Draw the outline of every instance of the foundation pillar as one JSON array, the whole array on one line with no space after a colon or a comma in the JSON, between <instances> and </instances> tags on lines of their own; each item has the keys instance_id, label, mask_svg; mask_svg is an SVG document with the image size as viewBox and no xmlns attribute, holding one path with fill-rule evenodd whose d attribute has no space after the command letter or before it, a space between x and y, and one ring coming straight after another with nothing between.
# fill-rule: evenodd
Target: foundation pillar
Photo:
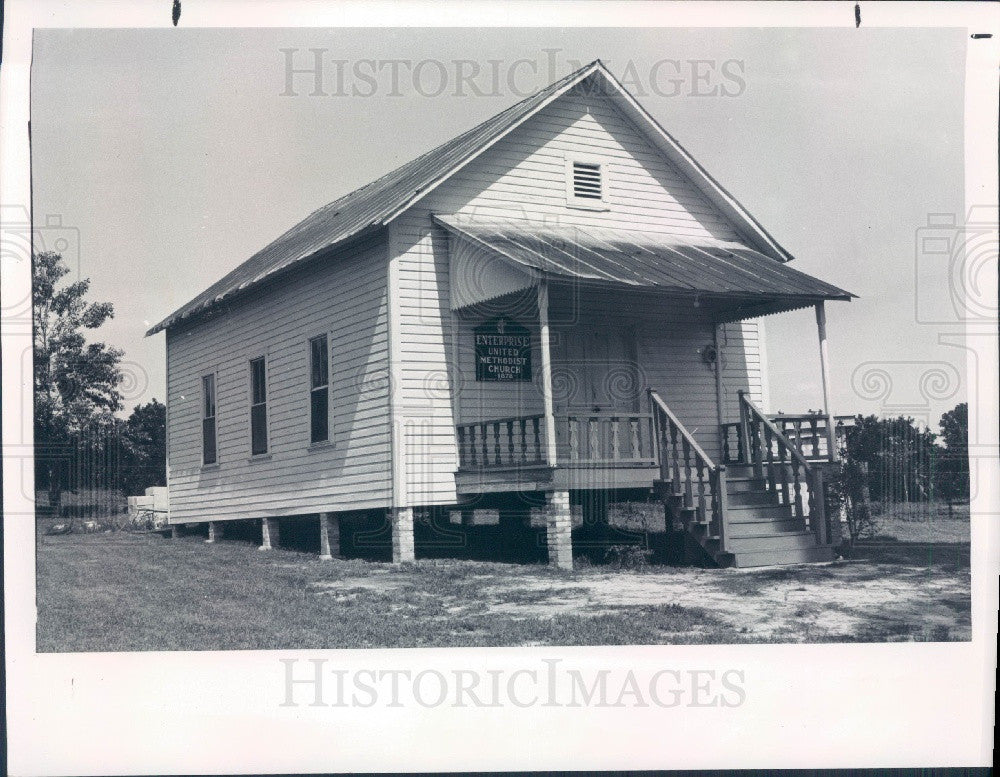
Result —
<instances>
[{"instance_id":1,"label":"foundation pillar","mask_svg":"<svg viewBox=\"0 0 1000 777\"><path fill-rule=\"evenodd\" d=\"M208 525L208 538L204 541L207 543L214 543L222 539L223 533L222 523L218 522L212 521Z\"/></svg>"},{"instance_id":2,"label":"foundation pillar","mask_svg":"<svg viewBox=\"0 0 1000 777\"><path fill-rule=\"evenodd\" d=\"M392 560L394 564L415 562L415 557L413 519L413 508L408 507L404 508L390 508L389 513L392 532Z\"/></svg>"},{"instance_id":3,"label":"foundation pillar","mask_svg":"<svg viewBox=\"0 0 1000 777\"><path fill-rule=\"evenodd\" d=\"M262 543L259 550L270 550L274 547L280 545L280 531L277 519L273 518L264 518L262 521Z\"/></svg>"},{"instance_id":4,"label":"foundation pillar","mask_svg":"<svg viewBox=\"0 0 1000 777\"><path fill-rule=\"evenodd\" d=\"M329 560L341 557L340 546L340 532L339 517L333 513L322 513L319 517L320 539L321 548L320 555L320 560Z\"/></svg>"},{"instance_id":5,"label":"foundation pillar","mask_svg":"<svg viewBox=\"0 0 1000 777\"><path fill-rule=\"evenodd\" d=\"M548 494L546 519L547 527L547 541L549 564L559 569L572 570L573 566L572 543L572 518L568 491L556 491Z\"/></svg>"}]
</instances>

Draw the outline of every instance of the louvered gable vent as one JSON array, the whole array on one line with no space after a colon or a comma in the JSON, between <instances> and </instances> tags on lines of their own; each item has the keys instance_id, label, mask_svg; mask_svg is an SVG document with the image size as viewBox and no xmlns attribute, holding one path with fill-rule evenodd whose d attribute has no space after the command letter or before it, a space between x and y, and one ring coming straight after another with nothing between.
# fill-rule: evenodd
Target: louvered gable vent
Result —
<instances>
[{"instance_id":1,"label":"louvered gable vent","mask_svg":"<svg viewBox=\"0 0 1000 777\"><path fill-rule=\"evenodd\" d=\"M573 196L576 198L599 201L602 199L602 170L600 164L575 161L572 164L572 182Z\"/></svg>"}]
</instances>

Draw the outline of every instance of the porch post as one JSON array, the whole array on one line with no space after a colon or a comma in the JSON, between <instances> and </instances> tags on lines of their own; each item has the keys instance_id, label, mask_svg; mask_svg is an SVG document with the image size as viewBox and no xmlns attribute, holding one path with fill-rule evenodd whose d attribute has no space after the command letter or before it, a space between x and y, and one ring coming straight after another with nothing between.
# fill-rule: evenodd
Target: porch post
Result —
<instances>
[{"instance_id":1,"label":"porch post","mask_svg":"<svg viewBox=\"0 0 1000 777\"><path fill-rule=\"evenodd\" d=\"M546 454L546 462L551 468L557 465L556 429L554 414L552 388L552 372L550 342L550 332L548 316L549 300L548 287L546 278L540 278L537 289L537 300L540 330L540 345L542 376L542 388L546 442L545 448Z\"/></svg>"},{"instance_id":2,"label":"porch post","mask_svg":"<svg viewBox=\"0 0 1000 777\"><path fill-rule=\"evenodd\" d=\"M821 376L823 395L824 411L826 415L828 446L828 457L830 461L837 461L836 434L833 415L830 404L830 394L829 361L827 344L826 321L824 304L821 300L815 306L819 343Z\"/></svg>"},{"instance_id":3,"label":"porch post","mask_svg":"<svg viewBox=\"0 0 1000 777\"><path fill-rule=\"evenodd\" d=\"M715 350L715 361L714 365L717 411L718 437L720 461L724 456L726 437L723 426L726 421L726 415L724 409L724 390L721 360L720 332L723 325L717 322L714 326L713 343Z\"/></svg>"}]
</instances>

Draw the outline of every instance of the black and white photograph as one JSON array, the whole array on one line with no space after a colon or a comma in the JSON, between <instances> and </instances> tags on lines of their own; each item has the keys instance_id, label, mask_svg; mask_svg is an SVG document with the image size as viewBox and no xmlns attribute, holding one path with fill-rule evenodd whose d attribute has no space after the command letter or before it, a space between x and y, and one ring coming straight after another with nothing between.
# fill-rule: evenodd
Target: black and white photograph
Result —
<instances>
[{"instance_id":1,"label":"black and white photograph","mask_svg":"<svg viewBox=\"0 0 1000 777\"><path fill-rule=\"evenodd\" d=\"M685 4L621 4L621 17L572 22L571 7L484 3L482 25L468 3L451 18L417 2L376 10L348 3L343 20L325 3L276 6L167 2L102 11L10 14L3 52L8 81L4 160L3 247L5 597L10 693L19 690L11 652L56 671L42 685L69 699L53 720L80 722L82 711L147 687L132 726L182 741L174 705L189 704L252 753L300 719L302 740L341 719L368 731L371 709L403 707L412 749L433 716L472 716L461 725L489 729L491 717L553 715L528 740L575 728L567 707L641 715L629 738L598 757L584 729L567 733L568 761L550 741L513 755L496 740L472 760L381 754L366 746L325 764L294 748L250 762L253 770L536 768L730 766L739 737L747 765L766 766L780 727L755 743L749 712L770 681L832 709L878 681L880 665L899 687L945 694L937 713L895 700L921 721L854 752L885 765L974 765L990 751L992 711L986 692L995 665L997 554L997 366L996 9L959 3L969 18L949 25L929 2L927 24L862 3L803 4L801 22L751 3L732 4L733 26L663 13ZM186 753L45 754L37 730L19 752L22 774L228 770L219 732ZM624 752L655 726L716 726L734 727L719 752L671 761L654 742ZM888 692L847 723L831 712L795 721L798 738L826 729L825 755L865 732ZM921 734L963 707L969 731L936 756ZM777 675L786 654L802 675L839 688L823 698ZM112 676L120 689L74 684L74 664ZM831 765L864 766L844 748ZM756 725L787 703L766 701ZM671 748L694 748L674 729Z\"/></svg>"}]
</instances>

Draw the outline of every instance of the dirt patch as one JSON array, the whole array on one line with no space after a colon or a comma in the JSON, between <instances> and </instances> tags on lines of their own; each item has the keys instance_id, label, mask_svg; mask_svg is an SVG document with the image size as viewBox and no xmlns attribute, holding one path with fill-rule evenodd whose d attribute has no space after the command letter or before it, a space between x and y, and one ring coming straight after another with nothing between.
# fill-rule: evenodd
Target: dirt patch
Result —
<instances>
[{"instance_id":1,"label":"dirt patch","mask_svg":"<svg viewBox=\"0 0 1000 777\"><path fill-rule=\"evenodd\" d=\"M568 614L597 616L630 606L640 607L672 604L687 608L703 608L731 626L734 633L758 641L884 640L889 639L965 640L971 638L970 604L970 579L967 571L948 571L909 566L876 565L864 562L836 562L832 564L752 570L699 570L640 573L589 571L579 572L575 579L556 582L514 577L484 588L483 597L489 612L512 616L551 617ZM529 602L521 601L528 592L543 594Z\"/></svg>"}]
</instances>

